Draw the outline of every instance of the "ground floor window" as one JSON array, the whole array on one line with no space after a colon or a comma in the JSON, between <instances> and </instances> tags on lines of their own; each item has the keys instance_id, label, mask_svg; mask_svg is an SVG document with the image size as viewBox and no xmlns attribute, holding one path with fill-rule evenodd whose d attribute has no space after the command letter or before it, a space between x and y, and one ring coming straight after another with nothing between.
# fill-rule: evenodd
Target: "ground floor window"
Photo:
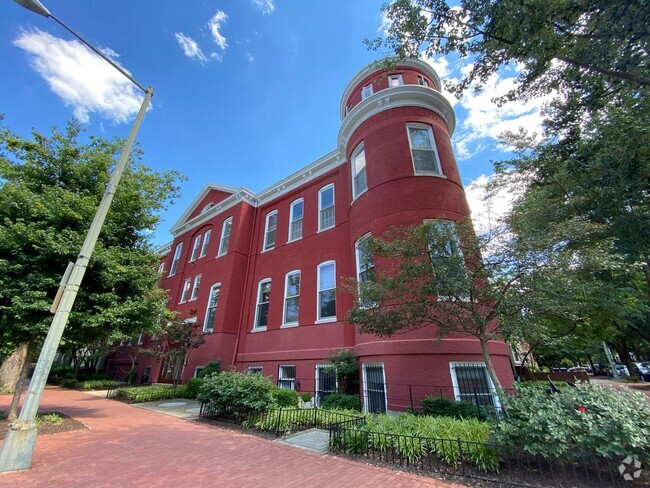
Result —
<instances>
[{"instance_id":1,"label":"ground floor window","mask_svg":"<svg viewBox=\"0 0 650 488\"><path fill-rule=\"evenodd\" d=\"M201 377L202 373L203 373L204 367L202 366L195 368L194 377L197 378Z\"/></svg>"},{"instance_id":2,"label":"ground floor window","mask_svg":"<svg viewBox=\"0 0 650 488\"><path fill-rule=\"evenodd\" d=\"M151 370L151 366L145 366L141 379L140 383L143 384L148 384L150 381Z\"/></svg>"},{"instance_id":3,"label":"ground floor window","mask_svg":"<svg viewBox=\"0 0 650 488\"><path fill-rule=\"evenodd\" d=\"M483 405L497 407L496 391L489 377L485 363L481 362L451 362L450 368L455 397L457 401L465 401L477 405Z\"/></svg>"},{"instance_id":4,"label":"ground floor window","mask_svg":"<svg viewBox=\"0 0 650 488\"><path fill-rule=\"evenodd\" d=\"M331 366L322 364L320 365L316 365L315 384L315 405L319 406L324 399L332 393L336 393L338 386L335 371L330 370Z\"/></svg>"},{"instance_id":5,"label":"ground floor window","mask_svg":"<svg viewBox=\"0 0 650 488\"><path fill-rule=\"evenodd\" d=\"M280 365L278 372L278 387L284 389L295 390L296 369L296 365Z\"/></svg>"},{"instance_id":6,"label":"ground floor window","mask_svg":"<svg viewBox=\"0 0 650 488\"><path fill-rule=\"evenodd\" d=\"M375 364L362 364L364 401L364 411L371 413L385 413L387 409L387 398L384 365L380 363Z\"/></svg>"},{"instance_id":7,"label":"ground floor window","mask_svg":"<svg viewBox=\"0 0 650 488\"><path fill-rule=\"evenodd\" d=\"M254 373L259 373L261 374L263 370L263 366L250 366L247 368L249 372Z\"/></svg>"}]
</instances>

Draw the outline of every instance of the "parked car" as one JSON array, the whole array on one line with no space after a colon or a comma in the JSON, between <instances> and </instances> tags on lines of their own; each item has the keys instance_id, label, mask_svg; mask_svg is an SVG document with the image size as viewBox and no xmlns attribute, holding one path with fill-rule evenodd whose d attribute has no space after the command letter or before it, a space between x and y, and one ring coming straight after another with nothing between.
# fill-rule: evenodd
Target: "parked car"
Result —
<instances>
[{"instance_id":1,"label":"parked car","mask_svg":"<svg viewBox=\"0 0 650 488\"><path fill-rule=\"evenodd\" d=\"M616 364L615 363L614 368L617 374L616 373L615 377L625 378L623 377L629 377L630 375L627 367L623 364Z\"/></svg>"},{"instance_id":2,"label":"parked car","mask_svg":"<svg viewBox=\"0 0 650 488\"><path fill-rule=\"evenodd\" d=\"M572 367L568 369L568 372L583 372L589 374L590 372L590 370L588 368L584 367Z\"/></svg>"},{"instance_id":3,"label":"parked car","mask_svg":"<svg viewBox=\"0 0 650 488\"><path fill-rule=\"evenodd\" d=\"M650 361L646 361L644 362L637 362L633 363L635 371L635 373L639 375L644 381L650 381Z\"/></svg>"}]
</instances>

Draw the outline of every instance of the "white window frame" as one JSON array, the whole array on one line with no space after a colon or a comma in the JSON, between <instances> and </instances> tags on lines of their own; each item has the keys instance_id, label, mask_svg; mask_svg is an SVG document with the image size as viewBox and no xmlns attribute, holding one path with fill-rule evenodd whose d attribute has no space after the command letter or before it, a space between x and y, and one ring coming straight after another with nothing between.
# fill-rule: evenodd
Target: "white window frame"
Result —
<instances>
[{"instance_id":1,"label":"white window frame","mask_svg":"<svg viewBox=\"0 0 650 488\"><path fill-rule=\"evenodd\" d=\"M198 378L198 374L199 374L204 370L205 366L196 366L195 368L193 377L196 378Z\"/></svg>"},{"instance_id":2,"label":"white window frame","mask_svg":"<svg viewBox=\"0 0 650 488\"><path fill-rule=\"evenodd\" d=\"M336 312L336 263L333 259L319 264L317 268L317 291L316 300L317 312L316 323L322 323L335 322L337 321ZM325 291L329 291L334 289L335 312L335 316L321 318L321 311L320 294ZM333 265L334 269L334 287L329 289L321 290L320 285L321 268L322 268L329 265Z\"/></svg>"},{"instance_id":3,"label":"white window frame","mask_svg":"<svg viewBox=\"0 0 650 488\"><path fill-rule=\"evenodd\" d=\"M180 301L179 303L183 303L187 302L192 282L191 278L184 280L184 282Z\"/></svg>"},{"instance_id":4,"label":"white window frame","mask_svg":"<svg viewBox=\"0 0 650 488\"><path fill-rule=\"evenodd\" d=\"M384 389L384 401L386 408L386 412L388 412L388 400L386 378L386 371L384 363L362 363L362 374L363 394L364 398L363 411L368 413L368 396L369 398L367 387L367 375L366 370L368 366L374 366L376 367L381 366L382 370L383 383Z\"/></svg>"},{"instance_id":5,"label":"white window frame","mask_svg":"<svg viewBox=\"0 0 650 488\"><path fill-rule=\"evenodd\" d=\"M254 373L262 374L263 370L263 366L252 365L247 367L247 371Z\"/></svg>"},{"instance_id":6,"label":"white window frame","mask_svg":"<svg viewBox=\"0 0 650 488\"><path fill-rule=\"evenodd\" d=\"M295 391L296 387L296 383L297 369L295 364L292 365L288 364L282 364L278 366L278 383L277 385L279 388L293 390ZM284 376L284 372L283 368L293 368L294 375L293 378L287 377ZM292 388L284 388L279 385L280 381L288 381L292 382Z\"/></svg>"},{"instance_id":7,"label":"white window frame","mask_svg":"<svg viewBox=\"0 0 650 488\"><path fill-rule=\"evenodd\" d=\"M211 229L210 229L205 232L203 239L203 243L201 247L201 250L198 257L200 258L205 257L207 253L207 249L210 241L211 235Z\"/></svg>"},{"instance_id":8,"label":"white window frame","mask_svg":"<svg viewBox=\"0 0 650 488\"><path fill-rule=\"evenodd\" d=\"M304 204L304 199L300 198L291 203L290 208L290 216L288 230L288 238L287 242L293 242L302 239L303 233L304 211L305 211ZM295 219L296 222L300 222L300 233L299 237L292 238L292 228L294 221L294 209L298 204L302 205L302 215L299 219Z\"/></svg>"},{"instance_id":9,"label":"white window frame","mask_svg":"<svg viewBox=\"0 0 650 488\"><path fill-rule=\"evenodd\" d=\"M172 276L176 274L177 269L179 260L180 260L180 256L182 251L183 243L181 242L176 246L170 270L169 276Z\"/></svg>"},{"instance_id":10,"label":"white window frame","mask_svg":"<svg viewBox=\"0 0 650 488\"><path fill-rule=\"evenodd\" d=\"M160 263L158 269L158 274L162 275L164 272L164 261Z\"/></svg>"},{"instance_id":11,"label":"white window frame","mask_svg":"<svg viewBox=\"0 0 650 488\"><path fill-rule=\"evenodd\" d=\"M424 76L420 75L417 75L418 83L421 86L429 87L429 84L427 80Z\"/></svg>"},{"instance_id":12,"label":"white window frame","mask_svg":"<svg viewBox=\"0 0 650 488\"><path fill-rule=\"evenodd\" d=\"M194 277L193 284L189 300L187 301L194 301L197 299L198 295L199 288L201 280L201 275L198 275Z\"/></svg>"},{"instance_id":13,"label":"white window frame","mask_svg":"<svg viewBox=\"0 0 650 488\"><path fill-rule=\"evenodd\" d=\"M484 370L490 388L492 393L491 394L494 404L495 409L500 411L502 409L496 389L488 372L487 367L484 361L453 361L449 363L451 380L454 392L455 401L461 401L462 397L460 393L460 388L455 368L458 366L467 366L475 368L478 366L482 366Z\"/></svg>"},{"instance_id":14,"label":"white window frame","mask_svg":"<svg viewBox=\"0 0 650 488\"><path fill-rule=\"evenodd\" d=\"M299 324L299 320L292 322L286 322L287 302L288 299L297 298L299 305L300 292L301 284L302 286L301 271L299 270L292 270L285 275L284 289L283 312L283 318L282 327L294 327ZM298 293L297 295L289 296L287 295L288 291L289 277L296 274L299 276Z\"/></svg>"},{"instance_id":15,"label":"white window frame","mask_svg":"<svg viewBox=\"0 0 650 488\"><path fill-rule=\"evenodd\" d=\"M368 190L367 173L367 168L365 152L365 146L363 141L359 143L353 152L350 159L352 175L352 183L353 199L355 199ZM365 175L365 188L357 192L357 179L362 170ZM357 172L356 165L356 158L363 152L364 154L364 162L363 167L361 171Z\"/></svg>"},{"instance_id":16,"label":"white window frame","mask_svg":"<svg viewBox=\"0 0 650 488\"><path fill-rule=\"evenodd\" d=\"M448 219L425 219L424 222L426 224L432 224L435 226L445 226L451 228L453 234L451 239L445 243L445 247L448 248L448 255L440 255L438 254L434 256L432 252L432 257L440 258L445 257L450 257L456 255L460 255L462 258L463 254L462 249L456 226L456 221Z\"/></svg>"},{"instance_id":17,"label":"white window frame","mask_svg":"<svg viewBox=\"0 0 650 488\"><path fill-rule=\"evenodd\" d=\"M431 126L427 124L417 123L407 123L406 126L407 137L409 144L414 173L415 175L434 176L443 176L443 174L440 157L437 148L437 146L433 131ZM410 128L420 129L424 129L428 131L429 138L437 167L437 171L427 171L417 170L415 164L415 160L413 156L413 148L410 135ZM422 149L414 148L418 151Z\"/></svg>"},{"instance_id":18,"label":"white window frame","mask_svg":"<svg viewBox=\"0 0 650 488\"><path fill-rule=\"evenodd\" d=\"M372 83L366 85L361 88L361 99L362 101L372 96L374 92Z\"/></svg>"},{"instance_id":19,"label":"white window frame","mask_svg":"<svg viewBox=\"0 0 650 488\"><path fill-rule=\"evenodd\" d=\"M367 233L359 238L355 243L355 250L356 272L356 277L358 286L359 306L363 308L371 306L373 304L361 304L361 282L360 275L362 271L367 271L372 268L374 271L374 259L372 267L368 267L363 270L361 268L361 253L360 246L363 241L371 237L371 233Z\"/></svg>"},{"instance_id":20,"label":"white window frame","mask_svg":"<svg viewBox=\"0 0 650 488\"><path fill-rule=\"evenodd\" d=\"M232 231L232 224L233 218L232 216L223 221L218 253L217 258L227 254L229 243L230 236ZM228 231L226 234L226 230Z\"/></svg>"},{"instance_id":21,"label":"white window frame","mask_svg":"<svg viewBox=\"0 0 650 488\"><path fill-rule=\"evenodd\" d=\"M319 400L318 395L319 391L321 391L321 386L319 376L319 370L329 368L331 368L332 364L315 364L315 381L314 400L314 404L317 406ZM338 384L338 378L334 375L335 388L332 393L337 393L339 385Z\"/></svg>"},{"instance_id":22,"label":"white window frame","mask_svg":"<svg viewBox=\"0 0 650 488\"><path fill-rule=\"evenodd\" d=\"M403 79L401 74L395 74L393 75L389 75L388 78L388 84L389 88L401 86L403 85ZM396 82L397 80L397 84L393 84L394 79Z\"/></svg>"},{"instance_id":23,"label":"white window frame","mask_svg":"<svg viewBox=\"0 0 650 488\"><path fill-rule=\"evenodd\" d=\"M260 306L263 303L267 303L270 310L270 296L271 290L269 290L269 302L260 302L261 297L262 285L266 283L272 284L272 278L266 278L259 281L258 285L255 308L254 321L252 331L266 331L268 323L268 314L267 317L267 325L259 326L258 325Z\"/></svg>"},{"instance_id":24,"label":"white window frame","mask_svg":"<svg viewBox=\"0 0 650 488\"><path fill-rule=\"evenodd\" d=\"M265 228L263 245L262 252L268 251L274 249L277 239L278 210L273 210L266 215L266 221ZM269 246L267 240L268 240L269 226L270 221L272 216L276 216L275 223L275 227L274 232L275 232L273 244Z\"/></svg>"},{"instance_id":25,"label":"white window frame","mask_svg":"<svg viewBox=\"0 0 650 488\"><path fill-rule=\"evenodd\" d=\"M218 308L218 304L220 296L220 292L221 282L213 284L210 288L206 309L205 318L203 322L203 327L202 331L205 333L211 333L214 329L214 325L216 321L216 315ZM219 288L219 296L217 299L217 303L211 306L211 303L213 292L215 288ZM210 312L210 308L214 308L214 319L212 323L208 328L208 319Z\"/></svg>"},{"instance_id":26,"label":"white window frame","mask_svg":"<svg viewBox=\"0 0 650 488\"><path fill-rule=\"evenodd\" d=\"M335 227L336 223L336 216L335 191L334 184L332 183L323 187L319 190L318 197L318 233ZM326 210L322 206L322 194L329 190L331 187L332 193L332 204L333 214L332 225L325 227L322 226L323 222L322 215L323 210Z\"/></svg>"},{"instance_id":27,"label":"white window frame","mask_svg":"<svg viewBox=\"0 0 650 488\"><path fill-rule=\"evenodd\" d=\"M200 234L195 237L193 246L190 259L188 260L191 262L195 261L198 258L199 252L201 245L201 241L202 235Z\"/></svg>"},{"instance_id":28,"label":"white window frame","mask_svg":"<svg viewBox=\"0 0 650 488\"><path fill-rule=\"evenodd\" d=\"M138 337L137 341L137 345L142 345L144 341L144 332L141 332Z\"/></svg>"}]
</instances>

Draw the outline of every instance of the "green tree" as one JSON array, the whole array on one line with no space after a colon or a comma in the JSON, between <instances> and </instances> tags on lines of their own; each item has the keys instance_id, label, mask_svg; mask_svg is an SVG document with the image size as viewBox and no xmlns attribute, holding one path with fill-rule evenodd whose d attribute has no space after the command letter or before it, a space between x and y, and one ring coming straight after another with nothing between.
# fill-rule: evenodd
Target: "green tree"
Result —
<instances>
[{"instance_id":1,"label":"green tree","mask_svg":"<svg viewBox=\"0 0 650 488\"><path fill-rule=\"evenodd\" d=\"M51 320L50 307L68 262L74 261L103 194L117 155L123 145L120 139L106 140L90 136L85 143L81 141L83 129L78 122L69 122L64 133L53 129L50 137L33 130L31 140L0 126L0 347L5 355L27 341L39 345ZM141 151L135 149L126 170L101 234L63 337L62 347L69 351L110 343L121 338L134 336L142 330L156 330L165 300L165 293L157 288L157 258L152 249L150 237L160 218L159 214L178 193L179 174L175 171L155 172L141 163Z\"/></svg>"}]
</instances>

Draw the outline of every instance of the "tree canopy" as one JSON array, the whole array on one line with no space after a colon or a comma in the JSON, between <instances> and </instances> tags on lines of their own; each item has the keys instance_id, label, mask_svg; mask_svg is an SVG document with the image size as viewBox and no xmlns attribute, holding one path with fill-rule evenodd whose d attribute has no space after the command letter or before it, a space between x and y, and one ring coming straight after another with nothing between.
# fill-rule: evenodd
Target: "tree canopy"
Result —
<instances>
[{"instance_id":1,"label":"tree canopy","mask_svg":"<svg viewBox=\"0 0 650 488\"><path fill-rule=\"evenodd\" d=\"M49 136L34 130L31 138L25 138L6 127L0 127L0 345L6 354L23 342L41 340L51 321L50 307L68 262L74 262L108 182L115 158L124 144L120 139L107 140L91 136L82 142L83 126L72 120L63 132L54 128ZM179 175L176 171L155 172L141 162L142 152L136 149L125 172L106 220L63 338L62 347L72 350L136 336L140 331L156 330L165 301L165 295L157 286L157 259L149 239L160 218L159 214L178 194Z\"/></svg>"}]
</instances>

